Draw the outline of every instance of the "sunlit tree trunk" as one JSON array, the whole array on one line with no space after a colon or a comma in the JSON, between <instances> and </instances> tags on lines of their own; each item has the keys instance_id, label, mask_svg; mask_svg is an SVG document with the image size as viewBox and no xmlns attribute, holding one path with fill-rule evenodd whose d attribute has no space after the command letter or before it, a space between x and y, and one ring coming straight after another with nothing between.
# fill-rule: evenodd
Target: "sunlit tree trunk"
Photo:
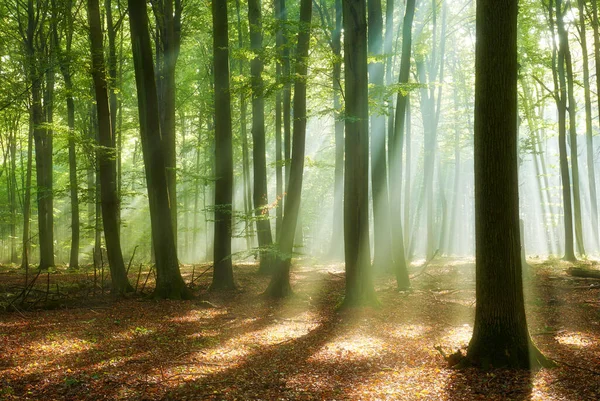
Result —
<instances>
[{"instance_id":1,"label":"sunlit tree trunk","mask_svg":"<svg viewBox=\"0 0 600 401\"><path fill-rule=\"evenodd\" d=\"M230 89L229 80L229 57L227 7L227 0L213 0L212 5L213 27L213 45L215 96L215 164L216 169L215 190L214 256L214 269L211 289L215 290L235 288L233 277L231 246L232 221L233 185L233 156Z\"/></svg>"},{"instance_id":2,"label":"sunlit tree trunk","mask_svg":"<svg viewBox=\"0 0 600 401\"><path fill-rule=\"evenodd\" d=\"M369 81L372 87L376 104L370 117L371 131L371 174L373 198L373 209L374 227L373 236L374 248L373 265L376 270L391 270L393 266L389 201L387 182L387 164L385 120L385 115L378 109L383 106L384 64L381 60L377 59L369 64ZM379 58L383 55L383 24L381 0L368 0L368 51L370 57Z\"/></svg>"},{"instance_id":3,"label":"sunlit tree trunk","mask_svg":"<svg viewBox=\"0 0 600 401\"><path fill-rule=\"evenodd\" d=\"M559 40L558 48L554 51L553 58L553 66L555 86L555 99L557 104L558 114L559 136L559 152L563 202L563 208L565 235L565 253L563 258L568 261L576 261L574 249L573 230L573 220L571 194L571 186L568 162L566 136L567 89L565 74L565 59L567 50L565 41L566 35L564 28L562 9L562 0L555 0L554 4L556 12L556 24ZM549 6L549 15L551 31L554 32L554 23L552 6Z\"/></svg>"},{"instance_id":4,"label":"sunlit tree trunk","mask_svg":"<svg viewBox=\"0 0 600 401\"><path fill-rule=\"evenodd\" d=\"M176 90L175 71L180 48L181 24L183 6L181 0L158 0L152 2L156 25L157 35L157 52L156 56L157 72L157 90L159 105L161 132L167 178L168 192L175 243L177 248L178 225L177 220L177 190L176 157L177 153L176 146Z\"/></svg>"},{"instance_id":5,"label":"sunlit tree trunk","mask_svg":"<svg viewBox=\"0 0 600 401\"><path fill-rule=\"evenodd\" d=\"M371 266L369 240L368 181L368 157L369 153L368 108L367 36L366 7L365 0L343 0L343 6L345 83L345 108L346 112L345 129L345 169L344 192L344 228L346 287L344 306L357 306L377 303L371 275Z\"/></svg>"},{"instance_id":6,"label":"sunlit tree trunk","mask_svg":"<svg viewBox=\"0 0 600 401\"><path fill-rule=\"evenodd\" d=\"M305 153L306 129L307 118L306 113L306 92L308 68L308 56L310 40L310 26L312 14L312 0L302 0L300 8L300 21L294 74L295 78L293 113L294 113L292 155L283 222L276 261L275 270L266 293L270 296L276 298L286 297L291 294L290 271L292 255L301 199Z\"/></svg>"},{"instance_id":7,"label":"sunlit tree trunk","mask_svg":"<svg viewBox=\"0 0 600 401\"><path fill-rule=\"evenodd\" d=\"M33 132L34 128L32 115L32 110L30 110L30 120L27 144L27 160L24 184L23 207L23 225L22 248L21 268L27 271L29 266L30 246L30 226L31 204L31 187L33 152Z\"/></svg>"},{"instance_id":8,"label":"sunlit tree trunk","mask_svg":"<svg viewBox=\"0 0 600 401\"><path fill-rule=\"evenodd\" d=\"M111 291L116 294L121 294L134 290L129 283L125 269L121 248L118 219L119 202L116 190L116 176L115 143L111 125L111 118L108 95L108 85L106 80L101 21L98 0L88 0L88 20L90 28L90 34L92 57L92 75L94 83L99 129L99 146L97 152L100 176L100 189L102 216L107 255L111 276Z\"/></svg>"},{"instance_id":9,"label":"sunlit tree trunk","mask_svg":"<svg viewBox=\"0 0 600 401\"><path fill-rule=\"evenodd\" d=\"M477 20L475 111L475 137L474 148L475 170L476 260L476 306L474 330L464 364L486 368L497 367L530 368L546 364L546 360L533 344L528 333L524 304L521 270L519 222L518 211L517 135L515 122L517 118L517 0L477 0Z\"/></svg>"},{"instance_id":10,"label":"sunlit tree trunk","mask_svg":"<svg viewBox=\"0 0 600 401\"><path fill-rule=\"evenodd\" d=\"M240 91L240 133L242 144L242 164L243 186L243 192L245 216L245 237L248 250L253 247L254 237L254 225L251 220L253 215L252 199L250 171L249 148L247 134L247 106L246 95L244 91ZM236 0L236 5L238 40L238 46L241 50L244 46L241 15L240 14L240 0ZM245 76L245 70L244 61L240 60L238 66L240 75Z\"/></svg>"},{"instance_id":11,"label":"sunlit tree trunk","mask_svg":"<svg viewBox=\"0 0 600 401\"><path fill-rule=\"evenodd\" d=\"M586 12L584 0L578 0L580 41L582 52L584 98L585 106L585 125L587 174L589 190L592 227L592 231L595 245L599 246L597 193L596 189L594 157L592 122L592 114L589 65L589 59L586 30Z\"/></svg>"},{"instance_id":12,"label":"sunlit tree trunk","mask_svg":"<svg viewBox=\"0 0 600 401\"><path fill-rule=\"evenodd\" d=\"M577 105L575 100L573 71L571 54L568 43L568 39L566 31L564 33L566 42L565 49L565 58L568 98L569 132L569 143L571 163L571 170L573 185L572 189L573 193L573 200L575 231L577 250L581 255L585 255L585 250L583 236L580 193L579 166L578 158L576 109Z\"/></svg>"},{"instance_id":13,"label":"sunlit tree trunk","mask_svg":"<svg viewBox=\"0 0 600 401\"><path fill-rule=\"evenodd\" d=\"M269 217L267 185L265 132L264 115L264 88L262 74L263 70L262 41L262 27L261 6L259 0L248 0L248 13L250 28L250 36L251 48L255 54L251 62L252 111L253 162L254 166L254 186L253 197L256 219L258 242L260 249L260 263L259 272L264 274L271 272L273 257L270 248L273 242Z\"/></svg>"},{"instance_id":14,"label":"sunlit tree trunk","mask_svg":"<svg viewBox=\"0 0 600 401\"><path fill-rule=\"evenodd\" d=\"M390 145L392 149L390 161L390 182L391 204L396 205L401 205L402 201L402 153L406 120L406 110L409 95L405 93L399 92L397 97L394 126L394 134ZM405 249L404 232L403 234L401 213L393 214L392 231L394 255L393 254L394 267L397 283L399 289L407 289L410 285L406 262ZM398 81L399 85L405 85L409 82L410 64L410 57L412 49L412 30L415 8L415 0L407 0L404 18L402 36L402 50L400 71Z\"/></svg>"},{"instance_id":15,"label":"sunlit tree trunk","mask_svg":"<svg viewBox=\"0 0 600 401\"><path fill-rule=\"evenodd\" d=\"M192 296L185 284L179 270L174 230L171 218L170 203L168 191L165 156L163 152L159 118L158 101L152 57L152 49L149 35L147 14L144 0L128 0L134 65L138 100L138 107L142 145L148 193L153 243L161 246L155 246L156 269L157 273L156 285L154 296L158 298L187 299Z\"/></svg>"}]
</instances>

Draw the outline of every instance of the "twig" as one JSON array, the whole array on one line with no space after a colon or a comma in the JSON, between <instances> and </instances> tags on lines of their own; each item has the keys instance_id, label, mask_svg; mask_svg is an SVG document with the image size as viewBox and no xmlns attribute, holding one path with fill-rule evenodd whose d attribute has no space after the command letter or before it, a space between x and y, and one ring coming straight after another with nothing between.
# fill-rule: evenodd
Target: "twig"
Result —
<instances>
[{"instance_id":1,"label":"twig","mask_svg":"<svg viewBox=\"0 0 600 401\"><path fill-rule=\"evenodd\" d=\"M418 277L424 273L426 269L429 265L431 261L433 261L437 255L439 251L439 250L440 249L436 250L432 257L424 263L422 268L420 272L416 274L409 278L412 280Z\"/></svg>"},{"instance_id":2,"label":"twig","mask_svg":"<svg viewBox=\"0 0 600 401\"><path fill-rule=\"evenodd\" d=\"M134 257L137 249L138 247L138 245L136 245L133 251L132 255L128 264L127 271L126 269L126 274L128 274Z\"/></svg>"}]
</instances>

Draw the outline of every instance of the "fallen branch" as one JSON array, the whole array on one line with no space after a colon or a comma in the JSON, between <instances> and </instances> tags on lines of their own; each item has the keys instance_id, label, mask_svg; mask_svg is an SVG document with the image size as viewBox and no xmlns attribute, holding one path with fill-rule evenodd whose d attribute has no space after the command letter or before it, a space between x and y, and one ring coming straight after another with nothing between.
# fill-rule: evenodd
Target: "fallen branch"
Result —
<instances>
[{"instance_id":1,"label":"fallen branch","mask_svg":"<svg viewBox=\"0 0 600 401\"><path fill-rule=\"evenodd\" d=\"M567 268L567 273L572 276L577 277L587 278L600 279L600 270L587 269L578 267L572 267L568 269Z\"/></svg>"}]
</instances>

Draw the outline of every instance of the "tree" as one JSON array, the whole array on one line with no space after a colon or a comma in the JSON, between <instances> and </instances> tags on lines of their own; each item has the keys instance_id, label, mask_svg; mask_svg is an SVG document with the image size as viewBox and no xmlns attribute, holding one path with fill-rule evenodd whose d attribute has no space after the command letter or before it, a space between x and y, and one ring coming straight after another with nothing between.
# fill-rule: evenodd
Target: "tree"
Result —
<instances>
[{"instance_id":1,"label":"tree","mask_svg":"<svg viewBox=\"0 0 600 401\"><path fill-rule=\"evenodd\" d=\"M262 41L262 21L260 0L248 0L248 15L250 27L250 36L251 48L254 53L254 57L251 62L252 113L253 162L254 172L254 180L253 197L256 220L258 243L260 250L260 263L259 272L264 274L272 271L272 254L270 248L273 242L269 218L267 184L265 132L264 115L264 87L262 75L263 69Z\"/></svg>"},{"instance_id":2,"label":"tree","mask_svg":"<svg viewBox=\"0 0 600 401\"><path fill-rule=\"evenodd\" d=\"M294 102L293 107L294 113L292 153L289 180L281 233L274 274L266 292L270 296L276 298L286 297L291 294L290 277L290 271L293 248L298 219L302 189L304 161L305 157L306 127L307 120L306 109L306 83L308 71L308 55L310 40L310 26L312 14L312 0L302 0L300 11L300 30L298 34L298 43L296 52L295 71Z\"/></svg>"},{"instance_id":3,"label":"tree","mask_svg":"<svg viewBox=\"0 0 600 401\"><path fill-rule=\"evenodd\" d=\"M516 124L517 118L517 0L477 0L476 78L475 97L475 140L474 147L475 169L476 257L476 308L474 330L463 365L472 365L485 368L498 367L531 368L549 363L532 343L528 332L523 298L518 207L517 140Z\"/></svg>"},{"instance_id":4,"label":"tree","mask_svg":"<svg viewBox=\"0 0 600 401\"><path fill-rule=\"evenodd\" d=\"M371 116L371 174L373 198L373 219L374 229L373 233L374 251L374 268L378 270L390 270L393 266L389 198L388 194L387 177L386 137L385 124L386 119L382 109L383 103L384 67L382 60L376 58L383 57L383 27L382 8L380 0L368 0L368 51L370 57L375 57L376 61L369 63L369 81L372 86L376 103Z\"/></svg>"},{"instance_id":5,"label":"tree","mask_svg":"<svg viewBox=\"0 0 600 401\"><path fill-rule=\"evenodd\" d=\"M215 99L215 164L216 168L215 189L214 259L214 268L211 289L230 289L235 288L232 265L231 251L233 185L233 158L229 74L228 26L227 17L227 0L213 0L212 4L213 24L213 36Z\"/></svg>"},{"instance_id":6,"label":"tree","mask_svg":"<svg viewBox=\"0 0 600 401\"><path fill-rule=\"evenodd\" d=\"M391 139L390 176L390 181L391 203L395 205L400 205L402 200L402 153L407 106L409 95L400 91L397 96L393 136ZM393 247L395 251L394 258L394 270L396 277L398 289L404 289L410 287L410 283L406 263L405 248L405 244L402 226L402 219L400 213L395 213L392 225ZM408 0L406 4L402 33L402 43L401 64L398 81L399 85L405 85L409 82L410 64L410 59L412 44L412 27L414 18L415 6L415 0ZM404 218L409 219L408 214Z\"/></svg>"},{"instance_id":7,"label":"tree","mask_svg":"<svg viewBox=\"0 0 600 401\"><path fill-rule=\"evenodd\" d=\"M56 29L54 31L55 39L60 67L64 82L66 94L67 118L69 133L68 144L70 197L71 209L71 246L69 262L69 267L73 269L78 268L79 258L80 224L79 211L78 183L77 176L76 142L75 123L75 114L74 87L73 83L71 61L72 44L74 31L73 20L73 4L72 0L67 0L63 7L63 12L65 23L65 50L62 49Z\"/></svg>"},{"instance_id":8,"label":"tree","mask_svg":"<svg viewBox=\"0 0 600 401\"><path fill-rule=\"evenodd\" d=\"M346 110L345 131L344 221L344 236L346 283L346 291L343 303L346 307L378 304L371 277L371 265L369 243L368 184L368 157L369 153L367 51L366 0L343 0L343 9L345 83L345 106Z\"/></svg>"},{"instance_id":9,"label":"tree","mask_svg":"<svg viewBox=\"0 0 600 401\"><path fill-rule=\"evenodd\" d=\"M155 81L152 52L148 27L148 19L144 0L128 0L131 34L136 85L138 96L138 108L142 146L150 210L152 238L154 244L161 244L154 248L155 254L157 277L154 298L187 299L191 298L191 294L184 282L179 269L175 240L174 230L171 220L171 216L166 175L166 166L159 120L158 99Z\"/></svg>"},{"instance_id":10,"label":"tree","mask_svg":"<svg viewBox=\"0 0 600 401\"><path fill-rule=\"evenodd\" d=\"M108 95L108 86L106 81L102 29L98 0L88 0L88 20L90 28L90 35L92 58L92 75L94 84L99 131L99 137L97 153L100 177L101 206L107 254L111 276L111 292L119 294L134 291L128 281L121 250L118 217L119 203L116 188L116 175L115 144L111 124L111 118Z\"/></svg>"},{"instance_id":11,"label":"tree","mask_svg":"<svg viewBox=\"0 0 600 401\"><path fill-rule=\"evenodd\" d=\"M175 242L177 245L177 217L176 154L176 90L175 71L180 49L181 35L181 24L183 5L181 0L160 0L152 1L152 5L157 29L157 49L156 53L157 77L157 91L159 99L159 105L161 132L163 139L169 200L171 207L171 217L174 230Z\"/></svg>"}]
</instances>

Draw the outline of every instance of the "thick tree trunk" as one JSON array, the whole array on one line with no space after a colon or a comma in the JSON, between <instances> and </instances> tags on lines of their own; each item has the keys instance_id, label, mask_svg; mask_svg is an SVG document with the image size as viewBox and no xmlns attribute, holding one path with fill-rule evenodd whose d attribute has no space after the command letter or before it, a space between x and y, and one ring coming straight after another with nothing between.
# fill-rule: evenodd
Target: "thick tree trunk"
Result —
<instances>
[{"instance_id":1,"label":"thick tree trunk","mask_svg":"<svg viewBox=\"0 0 600 401\"><path fill-rule=\"evenodd\" d=\"M476 255L476 310L473 336L470 342L464 364L486 368L497 367L531 368L547 362L533 345L529 336L525 314L521 272L519 221L518 212L517 135L516 131L517 109L517 0L477 0L477 20L475 116L475 141L474 145L475 173Z\"/></svg>"},{"instance_id":2,"label":"thick tree trunk","mask_svg":"<svg viewBox=\"0 0 600 401\"><path fill-rule=\"evenodd\" d=\"M254 186L253 197L260 254L260 263L259 272L264 274L272 272L273 256L271 248L273 242L269 217L267 183L266 162L265 128L264 119L264 88L262 74L263 70L262 49L262 27L261 6L259 0L248 0L248 15L249 19L251 48L255 55L251 62L252 111L253 162L254 166Z\"/></svg>"},{"instance_id":3,"label":"thick tree trunk","mask_svg":"<svg viewBox=\"0 0 600 401\"><path fill-rule=\"evenodd\" d=\"M371 276L371 267L369 237L368 186L368 168L369 146L368 116L367 37L366 7L365 0L344 0L343 5L343 15L345 38L344 43L346 120L345 125L345 171L344 194L344 226L346 289L343 305L347 307L378 304Z\"/></svg>"},{"instance_id":4,"label":"thick tree trunk","mask_svg":"<svg viewBox=\"0 0 600 401\"><path fill-rule=\"evenodd\" d=\"M215 98L215 164L216 168L215 191L214 254L214 269L211 290L231 289L235 288L233 277L231 246L232 221L233 183L233 156L230 89L229 80L229 56L228 37L227 0L213 0L212 5L213 27L213 39Z\"/></svg>"},{"instance_id":5,"label":"thick tree trunk","mask_svg":"<svg viewBox=\"0 0 600 401\"><path fill-rule=\"evenodd\" d=\"M92 74L94 82L99 129L99 146L97 153L100 175L101 203L103 224L107 255L111 276L111 290L115 295L133 291L133 287L129 284L125 268L121 249L118 218L119 202L116 191L116 176L115 143L111 125L111 118L108 95L108 86L106 81L101 22L98 0L88 0L88 20L90 28L90 33L92 56Z\"/></svg>"},{"instance_id":6,"label":"thick tree trunk","mask_svg":"<svg viewBox=\"0 0 600 401\"><path fill-rule=\"evenodd\" d=\"M177 60L179 55L182 8L182 0L160 0L153 3L153 7L158 35L157 42L157 76L158 80L157 91L159 102L160 119L163 151L165 156L165 165L167 177L168 191L175 243L177 248L177 221L176 150L176 89L175 72Z\"/></svg>"},{"instance_id":7,"label":"thick tree trunk","mask_svg":"<svg viewBox=\"0 0 600 401\"><path fill-rule=\"evenodd\" d=\"M152 57L152 51L148 26L148 20L144 0L128 0L134 65L138 98L138 106L141 136L148 193L153 243L161 245L155 247L155 253L157 277L154 295L157 298L186 299L191 298L191 294L184 282L179 269L173 224L171 220L170 202L168 190L165 157L161 135L159 118L158 101Z\"/></svg>"},{"instance_id":8,"label":"thick tree trunk","mask_svg":"<svg viewBox=\"0 0 600 401\"><path fill-rule=\"evenodd\" d=\"M391 144L390 173L390 182L391 204L399 206L402 202L402 151L404 138L407 104L409 95L399 92L397 97L394 126L394 133ZM395 213L392 225L393 248L396 252L393 256L394 264L394 271L396 276L398 289L404 289L409 288L410 284L406 262L405 249L404 232L403 234L401 213ZM410 66L410 59L412 44L412 30L415 8L415 0L407 0L404 17L402 35L402 43L401 64L398 82L400 85L407 84L409 80Z\"/></svg>"},{"instance_id":9,"label":"thick tree trunk","mask_svg":"<svg viewBox=\"0 0 600 401\"><path fill-rule=\"evenodd\" d=\"M300 28L296 53L295 71L294 104L293 109L294 113L292 158L290 168L290 173L283 222L276 263L276 268L266 293L270 296L276 298L286 297L291 294L290 271L292 255L301 199L305 153L306 127L306 83L308 71L308 55L310 40L310 26L312 14L312 0L302 0L300 8Z\"/></svg>"}]
</instances>

